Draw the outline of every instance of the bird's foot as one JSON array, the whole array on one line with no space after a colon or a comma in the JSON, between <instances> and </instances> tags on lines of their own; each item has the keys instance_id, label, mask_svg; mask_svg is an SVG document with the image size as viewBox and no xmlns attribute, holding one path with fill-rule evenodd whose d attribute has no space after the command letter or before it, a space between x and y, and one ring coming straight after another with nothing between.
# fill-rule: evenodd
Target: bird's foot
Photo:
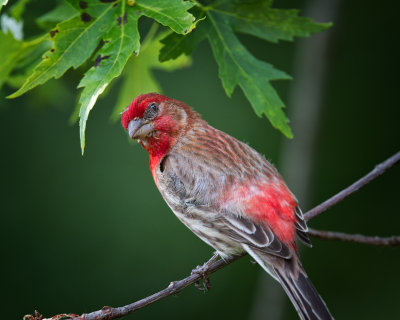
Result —
<instances>
[{"instance_id":1,"label":"bird's foot","mask_svg":"<svg viewBox=\"0 0 400 320\"><path fill-rule=\"evenodd\" d=\"M195 282L195 284L196 288L202 291L207 291L211 289L211 285L209 277L209 269L214 262L218 259L219 256L216 252L212 257L212 258L202 265L197 266L197 267L192 270L191 274L197 274L201 276L201 281L199 280Z\"/></svg>"},{"instance_id":2,"label":"bird's foot","mask_svg":"<svg viewBox=\"0 0 400 320\"><path fill-rule=\"evenodd\" d=\"M192 270L191 274L197 274L201 276L201 280L196 281L195 284L196 288L200 290L201 291L207 291L211 289L211 285L208 272L209 266L205 266L207 265L205 264L198 266Z\"/></svg>"}]
</instances>

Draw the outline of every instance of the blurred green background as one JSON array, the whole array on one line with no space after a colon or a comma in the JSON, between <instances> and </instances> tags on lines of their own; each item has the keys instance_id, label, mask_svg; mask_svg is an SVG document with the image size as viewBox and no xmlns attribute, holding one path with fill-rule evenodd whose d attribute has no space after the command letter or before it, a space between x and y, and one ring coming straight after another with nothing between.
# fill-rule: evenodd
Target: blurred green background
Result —
<instances>
[{"instance_id":1,"label":"blurred green background","mask_svg":"<svg viewBox=\"0 0 400 320\"><path fill-rule=\"evenodd\" d=\"M88 121L85 156L81 157L77 124L72 126L67 122L77 102L79 72L69 71L62 79L52 81L15 100L4 99L13 90L5 86L0 93L1 174L2 298L2 319L19 319L37 309L46 316L65 312L80 313L94 311L106 305L121 306L149 295L167 286L169 282L187 276L192 268L208 259L213 251L182 225L165 204L155 186L148 168L148 156L137 144L131 143L119 123L112 123L109 118L117 97L120 80L116 81L107 95L96 104ZM396 44L398 35L398 12L391 2L357 1L341 1L338 5L324 58L327 66L313 150L303 149L304 154L312 153L313 163L306 211L348 185L400 149L398 76L400 52ZM336 319L400 319L400 248L385 248L313 239L314 249L302 249L302 263ZM289 142L264 119L257 118L239 88L231 99L227 98L218 79L217 67L207 43L202 43L194 55L192 66L172 73L159 71L155 73L165 93L194 107L212 125L248 143L281 168L282 145L302 143L296 137ZM211 276L212 290L204 294L192 286L179 294L156 303L131 315L125 319L298 319L287 298L279 299L280 317L269 316L268 308L277 307L274 298L266 299L264 314L255 313L255 304L260 294L260 282L265 281L263 272L246 257ZM400 233L399 187L400 171L398 167L310 223L313 228L386 236ZM299 42L270 45L248 36L240 36L242 40L258 58L264 59L295 76L292 82L279 82L274 85L287 103L296 79L294 63ZM35 32L33 17L53 6L55 2L31 1L25 21L25 33ZM275 1L275 6L285 8L310 6L310 1ZM267 284L280 294L279 286L271 281ZM292 112L290 103L286 112Z\"/></svg>"}]
</instances>

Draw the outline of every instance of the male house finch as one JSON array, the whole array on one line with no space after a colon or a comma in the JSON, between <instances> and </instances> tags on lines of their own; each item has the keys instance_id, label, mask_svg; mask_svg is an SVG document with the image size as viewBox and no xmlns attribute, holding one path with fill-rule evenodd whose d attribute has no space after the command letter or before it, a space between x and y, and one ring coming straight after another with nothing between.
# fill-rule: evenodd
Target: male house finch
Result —
<instances>
[{"instance_id":1,"label":"male house finch","mask_svg":"<svg viewBox=\"0 0 400 320\"><path fill-rule=\"evenodd\" d=\"M212 127L203 120L198 113L182 102L154 93L149 93L137 97L122 114L122 124L128 132L131 139L137 139L150 155L150 167L154 180L164 199L178 218L200 238L215 249L217 254L223 258L248 252L261 267L280 283L303 320L320 319L333 319L326 306L309 279L302 266L297 252L296 241L297 237L310 246L305 220L295 198L273 165L248 145Z\"/></svg>"}]
</instances>

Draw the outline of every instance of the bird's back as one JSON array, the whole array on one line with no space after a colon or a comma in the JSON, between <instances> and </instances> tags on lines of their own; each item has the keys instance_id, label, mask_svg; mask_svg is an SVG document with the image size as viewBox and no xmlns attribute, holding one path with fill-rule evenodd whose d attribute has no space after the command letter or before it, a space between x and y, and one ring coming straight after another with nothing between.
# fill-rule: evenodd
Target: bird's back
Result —
<instances>
[{"instance_id":1,"label":"bird's back","mask_svg":"<svg viewBox=\"0 0 400 320\"><path fill-rule=\"evenodd\" d=\"M241 185L243 181L256 180L260 182L268 183L274 180L281 179L276 169L261 155L245 143L239 141L231 136L208 125L205 121L201 120L186 132L160 163L157 178L159 182L166 184L179 195L191 199L197 203L217 210L221 203L221 196L233 185Z\"/></svg>"}]
</instances>

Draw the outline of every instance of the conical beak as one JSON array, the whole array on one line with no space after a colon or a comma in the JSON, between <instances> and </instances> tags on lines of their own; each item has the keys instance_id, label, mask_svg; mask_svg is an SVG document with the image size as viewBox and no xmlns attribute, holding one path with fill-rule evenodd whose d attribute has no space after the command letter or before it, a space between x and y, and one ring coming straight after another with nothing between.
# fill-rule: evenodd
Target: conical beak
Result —
<instances>
[{"instance_id":1,"label":"conical beak","mask_svg":"<svg viewBox=\"0 0 400 320\"><path fill-rule=\"evenodd\" d=\"M136 118L138 119L131 120L128 125L128 129L129 137L132 139L145 139L154 129L153 123L147 120L145 120L141 118Z\"/></svg>"}]
</instances>

